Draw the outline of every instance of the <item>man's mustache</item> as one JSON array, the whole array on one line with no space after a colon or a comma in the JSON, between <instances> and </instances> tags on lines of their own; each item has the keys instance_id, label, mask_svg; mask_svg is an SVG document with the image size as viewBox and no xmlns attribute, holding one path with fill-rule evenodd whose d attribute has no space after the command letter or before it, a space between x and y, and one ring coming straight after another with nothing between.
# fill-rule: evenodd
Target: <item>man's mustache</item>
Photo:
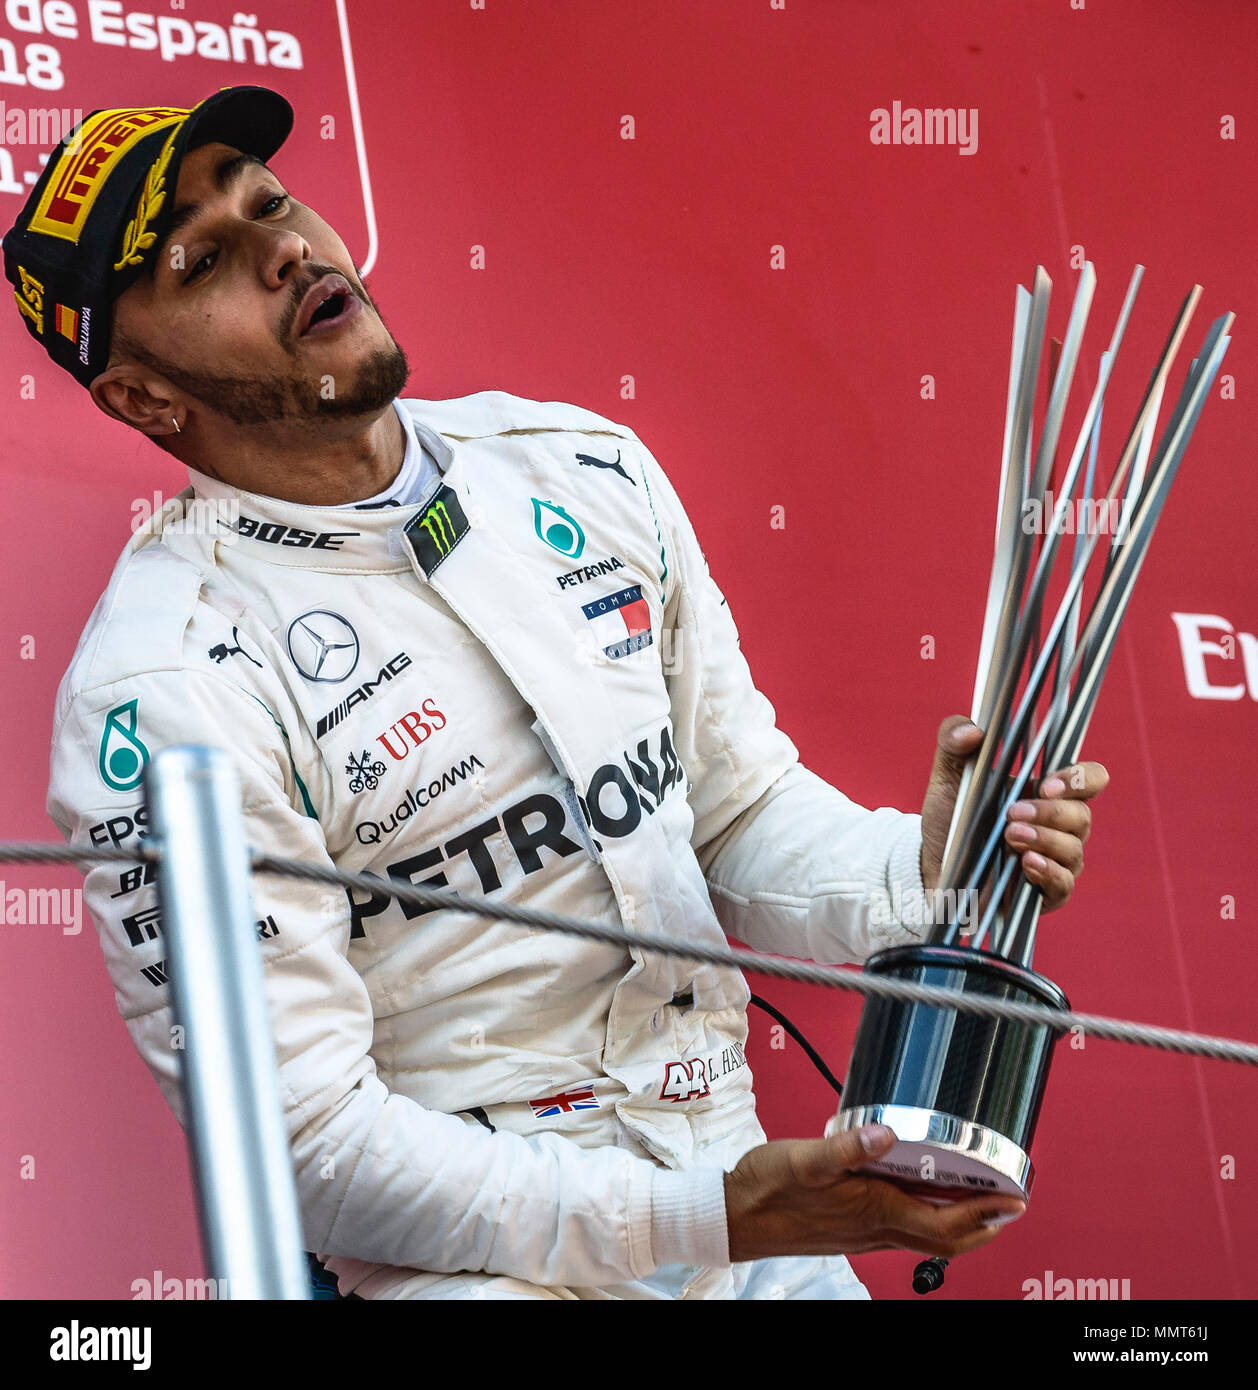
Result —
<instances>
[{"instance_id":1,"label":"man's mustache","mask_svg":"<svg viewBox=\"0 0 1258 1390\"><path fill-rule=\"evenodd\" d=\"M366 291L356 267L352 274L332 265L317 265L309 268L308 276L299 282L294 282L292 296L279 325L279 331L282 341L287 345L290 341L292 329L305 296L312 286L329 274L341 275L350 287L351 293L368 307L375 309L374 302Z\"/></svg>"}]
</instances>

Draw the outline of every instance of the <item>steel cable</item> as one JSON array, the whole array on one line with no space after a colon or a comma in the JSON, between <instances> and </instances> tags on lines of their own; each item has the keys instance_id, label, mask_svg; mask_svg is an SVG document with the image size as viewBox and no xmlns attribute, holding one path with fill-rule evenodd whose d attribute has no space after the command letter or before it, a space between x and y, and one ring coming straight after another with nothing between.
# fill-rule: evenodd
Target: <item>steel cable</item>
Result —
<instances>
[{"instance_id":1,"label":"steel cable","mask_svg":"<svg viewBox=\"0 0 1258 1390\"><path fill-rule=\"evenodd\" d=\"M877 994L982 1016L1047 1024L1060 1033L1078 1030L1088 1037L1258 1067L1258 1044L1238 1040L983 996L748 950L686 942L661 933L637 931L483 897L467 897L447 888L423 887L368 872L350 872L250 850L252 870L376 894L382 892L408 905L461 912L718 966L863 994ZM85 850L47 843L0 842L0 862L86 864L116 862L157 862L162 848L151 836L145 843L129 849L102 847Z\"/></svg>"}]
</instances>

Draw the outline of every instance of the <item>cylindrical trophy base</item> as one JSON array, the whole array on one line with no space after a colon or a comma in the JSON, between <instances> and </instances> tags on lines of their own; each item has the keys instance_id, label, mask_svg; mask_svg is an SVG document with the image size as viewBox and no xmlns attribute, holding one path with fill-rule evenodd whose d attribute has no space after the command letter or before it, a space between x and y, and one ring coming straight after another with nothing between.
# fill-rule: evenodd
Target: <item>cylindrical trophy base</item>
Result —
<instances>
[{"instance_id":1,"label":"cylindrical trophy base","mask_svg":"<svg viewBox=\"0 0 1258 1390\"><path fill-rule=\"evenodd\" d=\"M1030 1157L1018 1146L995 1131L939 1112L895 1105L876 1105L838 1111L826 1127L827 1136L875 1123L889 1126L897 1136L897 1145L881 1159L865 1165L862 1171L890 1179L903 1189L934 1202L949 1201L986 1192L1028 1198L1035 1173Z\"/></svg>"},{"instance_id":2,"label":"cylindrical trophy base","mask_svg":"<svg viewBox=\"0 0 1258 1390\"><path fill-rule=\"evenodd\" d=\"M839 1111L827 1127L827 1135L873 1123L887 1123L900 1141L884 1156L863 1168L933 1201L947 1201L986 1192L1028 1197L1035 1173L1028 1154L1042 1102L1054 1043L1062 1031L1046 1024L959 1013L949 1008L869 995L864 1004ZM1047 979L988 952L971 948L929 945L896 947L869 958L867 972L951 989L1068 1010L1065 993Z\"/></svg>"}]
</instances>

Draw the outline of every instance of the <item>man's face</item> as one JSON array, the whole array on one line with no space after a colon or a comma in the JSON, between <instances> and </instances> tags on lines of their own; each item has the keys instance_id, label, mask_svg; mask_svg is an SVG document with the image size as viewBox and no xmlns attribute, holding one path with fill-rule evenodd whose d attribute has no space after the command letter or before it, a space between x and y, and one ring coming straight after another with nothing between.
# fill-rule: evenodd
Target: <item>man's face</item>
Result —
<instances>
[{"instance_id":1,"label":"man's face","mask_svg":"<svg viewBox=\"0 0 1258 1390\"><path fill-rule=\"evenodd\" d=\"M399 394L408 376L407 360L385 326L338 235L316 212L292 198L272 171L226 145L212 142L188 153L182 162L175 197L177 224L155 259L153 277L143 276L114 303L114 326L134 347L115 346L113 361L134 357L196 401L242 425L377 414Z\"/></svg>"}]
</instances>

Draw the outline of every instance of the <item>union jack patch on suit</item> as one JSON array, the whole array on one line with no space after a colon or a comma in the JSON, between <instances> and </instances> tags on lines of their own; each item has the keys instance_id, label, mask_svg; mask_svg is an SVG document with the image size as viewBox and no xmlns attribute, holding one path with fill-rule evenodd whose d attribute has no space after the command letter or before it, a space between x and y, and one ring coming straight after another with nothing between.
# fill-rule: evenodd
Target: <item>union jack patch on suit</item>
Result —
<instances>
[{"instance_id":1,"label":"union jack patch on suit","mask_svg":"<svg viewBox=\"0 0 1258 1390\"><path fill-rule=\"evenodd\" d=\"M553 1096L530 1101L529 1103L536 1118L548 1118L571 1112L600 1108L600 1103L594 1093L593 1083L587 1085L571 1089Z\"/></svg>"}]
</instances>

